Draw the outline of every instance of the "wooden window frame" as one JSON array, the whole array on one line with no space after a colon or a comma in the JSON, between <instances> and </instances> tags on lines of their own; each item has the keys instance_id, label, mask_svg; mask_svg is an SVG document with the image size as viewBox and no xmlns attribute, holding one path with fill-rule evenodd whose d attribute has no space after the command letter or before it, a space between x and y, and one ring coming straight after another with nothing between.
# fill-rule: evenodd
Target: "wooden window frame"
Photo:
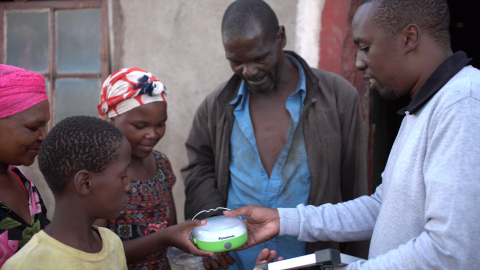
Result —
<instances>
[{"instance_id":1,"label":"wooden window frame","mask_svg":"<svg viewBox=\"0 0 480 270\"><path fill-rule=\"evenodd\" d=\"M67 1L28 1L0 2L0 28L3 32L0 36L0 63L5 63L6 45L6 38L7 30L5 26L5 12L16 10L26 11L31 10L44 10L49 12L49 66L48 73L44 74L49 80L49 86L50 108L50 113L51 119L48 124L48 128L51 129L54 121L55 105L54 91L56 78L101 78L101 83L105 81L109 74L109 39L108 16L108 0L75 0ZM100 73L86 74L74 74L68 73L56 74L56 46L55 11L62 10L88 9L91 8L100 8L101 36L101 43L100 60L101 68ZM99 93L100 96L100 88Z\"/></svg>"}]
</instances>

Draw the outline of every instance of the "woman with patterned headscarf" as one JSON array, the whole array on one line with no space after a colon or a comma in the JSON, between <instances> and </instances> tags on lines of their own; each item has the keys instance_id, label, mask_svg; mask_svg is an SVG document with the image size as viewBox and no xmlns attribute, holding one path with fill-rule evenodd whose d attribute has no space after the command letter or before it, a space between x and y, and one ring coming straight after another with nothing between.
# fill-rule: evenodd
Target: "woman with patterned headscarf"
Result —
<instances>
[{"instance_id":1,"label":"woman with patterned headscarf","mask_svg":"<svg viewBox=\"0 0 480 270\"><path fill-rule=\"evenodd\" d=\"M16 166L21 165L27 166L32 164L38 154L40 146L46 135L45 126L50 119L48 99L45 88L44 77L39 74L8 65L0 65L0 267L15 253L36 233L50 223L46 216L46 209L40 196L33 183L25 177Z\"/></svg>"},{"instance_id":2,"label":"woman with patterned headscarf","mask_svg":"<svg viewBox=\"0 0 480 270\"><path fill-rule=\"evenodd\" d=\"M164 229L177 223L172 190L176 180L170 162L164 154L153 149L165 133L167 117L166 88L160 81L150 73L137 68L124 68L113 73L104 82L101 94L101 101L98 107L99 114L108 118L107 120L121 130L131 145L131 163L127 175L131 182L131 188L127 193L129 199L117 220L99 220L95 224L106 227L117 233L124 242L124 247L129 269L170 269L166 256L166 250L158 248L164 244L163 248L167 247L164 235ZM188 239L184 239L189 251L199 255L207 255L206 251L201 253Z\"/></svg>"}]
</instances>

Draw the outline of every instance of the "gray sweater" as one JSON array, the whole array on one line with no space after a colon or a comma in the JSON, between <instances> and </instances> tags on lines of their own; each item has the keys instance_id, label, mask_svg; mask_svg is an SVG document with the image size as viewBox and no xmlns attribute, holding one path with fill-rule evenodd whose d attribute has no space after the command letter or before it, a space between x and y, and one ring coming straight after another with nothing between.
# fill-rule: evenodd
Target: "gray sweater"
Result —
<instances>
[{"instance_id":1,"label":"gray sweater","mask_svg":"<svg viewBox=\"0 0 480 270\"><path fill-rule=\"evenodd\" d=\"M480 71L467 65L441 88L419 111L412 115L407 111L392 149L385 169L382 175L383 182L372 196L363 196L354 200L334 205L328 203L318 207L300 205L292 209L279 209L280 219L280 235L292 235L303 241L353 241L371 238L369 260L364 260L348 265L348 269L480 269Z\"/></svg>"}]
</instances>

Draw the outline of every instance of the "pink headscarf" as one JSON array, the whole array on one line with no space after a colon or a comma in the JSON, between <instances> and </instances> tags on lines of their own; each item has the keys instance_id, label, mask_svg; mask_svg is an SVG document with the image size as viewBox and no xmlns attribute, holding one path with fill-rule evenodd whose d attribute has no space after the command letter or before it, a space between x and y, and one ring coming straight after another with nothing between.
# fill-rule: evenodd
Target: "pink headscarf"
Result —
<instances>
[{"instance_id":1,"label":"pink headscarf","mask_svg":"<svg viewBox=\"0 0 480 270\"><path fill-rule=\"evenodd\" d=\"M23 111L35 105L48 99L45 87L45 78L40 74L9 65L0 65L0 118L5 118Z\"/></svg>"},{"instance_id":2,"label":"pink headscarf","mask_svg":"<svg viewBox=\"0 0 480 270\"><path fill-rule=\"evenodd\" d=\"M147 103L162 101L166 101L166 88L162 83L149 72L136 68L124 68L113 73L106 79L103 85L101 95L101 102L97 107L98 111L101 116L108 114L108 118L111 118Z\"/></svg>"}]
</instances>

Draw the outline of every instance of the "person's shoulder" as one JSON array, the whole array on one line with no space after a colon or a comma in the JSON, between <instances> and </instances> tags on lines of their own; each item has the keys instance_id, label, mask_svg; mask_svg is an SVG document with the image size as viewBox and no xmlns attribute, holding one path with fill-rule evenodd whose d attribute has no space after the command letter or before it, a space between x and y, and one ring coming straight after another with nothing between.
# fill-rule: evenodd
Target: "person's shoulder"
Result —
<instances>
[{"instance_id":1,"label":"person's shoulder","mask_svg":"<svg viewBox=\"0 0 480 270\"><path fill-rule=\"evenodd\" d=\"M122 245L122 242L118 235L109 229L104 227L99 227L94 225L93 227L98 231L102 239L103 244L107 243L107 245L111 246L115 246Z\"/></svg>"},{"instance_id":2,"label":"person's shoulder","mask_svg":"<svg viewBox=\"0 0 480 270\"><path fill-rule=\"evenodd\" d=\"M328 71L311 67L313 73L318 80L319 91L329 91L333 92L337 95L357 96L358 94L355 87L347 80L343 77L335 73Z\"/></svg>"},{"instance_id":3,"label":"person's shoulder","mask_svg":"<svg viewBox=\"0 0 480 270\"><path fill-rule=\"evenodd\" d=\"M229 81L227 81L218 85L212 92L208 93L200 104L197 113L199 113L203 111L209 111L213 109L218 106L217 101L217 99L220 94L225 87L228 82Z\"/></svg>"},{"instance_id":4,"label":"person's shoulder","mask_svg":"<svg viewBox=\"0 0 480 270\"><path fill-rule=\"evenodd\" d=\"M328 71L324 70L318 68L310 67L311 70L315 75L318 79L333 80L337 77L342 78L341 76L333 72Z\"/></svg>"},{"instance_id":5,"label":"person's shoulder","mask_svg":"<svg viewBox=\"0 0 480 270\"><path fill-rule=\"evenodd\" d=\"M41 259L48 255L50 250L48 247L46 248L40 245L41 240L38 235L34 235L24 246L11 257L8 259L1 269L3 270L18 269L32 269L36 267Z\"/></svg>"},{"instance_id":6,"label":"person's shoulder","mask_svg":"<svg viewBox=\"0 0 480 270\"><path fill-rule=\"evenodd\" d=\"M160 160L158 159L167 161L169 160L167 156L164 153L157 150L153 150L152 153L153 151L154 157L158 160Z\"/></svg>"},{"instance_id":7,"label":"person's shoulder","mask_svg":"<svg viewBox=\"0 0 480 270\"><path fill-rule=\"evenodd\" d=\"M318 81L318 86L315 94L319 104L318 108L325 110L338 110L342 112L346 111L356 103L361 102L356 88L351 83L341 76L332 72L327 71L315 68L311 68L312 73L314 74Z\"/></svg>"},{"instance_id":8,"label":"person's shoulder","mask_svg":"<svg viewBox=\"0 0 480 270\"><path fill-rule=\"evenodd\" d=\"M13 165L10 165L9 168L12 172L20 178L24 183L24 184L27 183L31 186L34 186L33 182L27 178L23 172L20 168Z\"/></svg>"},{"instance_id":9,"label":"person's shoulder","mask_svg":"<svg viewBox=\"0 0 480 270\"><path fill-rule=\"evenodd\" d=\"M445 86L448 87L455 88L463 92L470 97L477 98L477 100L480 96L480 70L474 67L470 66L466 66L453 77Z\"/></svg>"},{"instance_id":10,"label":"person's shoulder","mask_svg":"<svg viewBox=\"0 0 480 270\"><path fill-rule=\"evenodd\" d=\"M226 105L231 96L234 95L233 90L234 86L238 81L233 76L229 80L222 83L217 86L213 91L208 94L200 104L198 108L196 113L203 121L207 121L209 119L214 119L222 116L224 113Z\"/></svg>"},{"instance_id":11,"label":"person's shoulder","mask_svg":"<svg viewBox=\"0 0 480 270\"><path fill-rule=\"evenodd\" d=\"M169 157L168 159L167 155L159 151L155 150L153 150L153 152L155 159L161 162L162 163L166 164L170 164Z\"/></svg>"},{"instance_id":12,"label":"person's shoulder","mask_svg":"<svg viewBox=\"0 0 480 270\"><path fill-rule=\"evenodd\" d=\"M222 92L225 88L226 86L229 81L225 81L215 87L213 91L208 93L205 97L203 101L200 106L203 107L211 108L215 106L217 102L218 97Z\"/></svg>"},{"instance_id":13,"label":"person's shoulder","mask_svg":"<svg viewBox=\"0 0 480 270\"><path fill-rule=\"evenodd\" d=\"M203 103L214 104L219 101L223 103L227 103L234 99L237 95L238 89L242 81L241 77L235 74L233 74L228 80L221 83L215 88L212 92L208 93Z\"/></svg>"},{"instance_id":14,"label":"person's shoulder","mask_svg":"<svg viewBox=\"0 0 480 270\"><path fill-rule=\"evenodd\" d=\"M102 241L103 245L107 245L109 247L108 250L113 253L117 253L118 254L119 264L120 265L126 264L126 260L124 252L123 244L121 240L116 233L115 233L109 229L104 227L99 227L94 225L93 227L97 229L102 239Z\"/></svg>"},{"instance_id":15,"label":"person's shoulder","mask_svg":"<svg viewBox=\"0 0 480 270\"><path fill-rule=\"evenodd\" d=\"M461 70L454 76L439 90L437 102L447 108L461 101L466 100L470 100L476 102L480 101L480 70L477 69L471 66L466 66Z\"/></svg>"},{"instance_id":16,"label":"person's shoulder","mask_svg":"<svg viewBox=\"0 0 480 270\"><path fill-rule=\"evenodd\" d=\"M208 98L216 99L219 95L225 88L229 80L228 80L226 81L225 81L216 86L214 90L207 95L207 99Z\"/></svg>"},{"instance_id":17,"label":"person's shoulder","mask_svg":"<svg viewBox=\"0 0 480 270\"><path fill-rule=\"evenodd\" d=\"M114 239L118 238L118 235L109 229L108 228L96 226L94 225L93 227L97 230L102 237L103 240L103 237L107 237L109 239L114 238ZM120 238L119 240L121 241Z\"/></svg>"}]
</instances>

